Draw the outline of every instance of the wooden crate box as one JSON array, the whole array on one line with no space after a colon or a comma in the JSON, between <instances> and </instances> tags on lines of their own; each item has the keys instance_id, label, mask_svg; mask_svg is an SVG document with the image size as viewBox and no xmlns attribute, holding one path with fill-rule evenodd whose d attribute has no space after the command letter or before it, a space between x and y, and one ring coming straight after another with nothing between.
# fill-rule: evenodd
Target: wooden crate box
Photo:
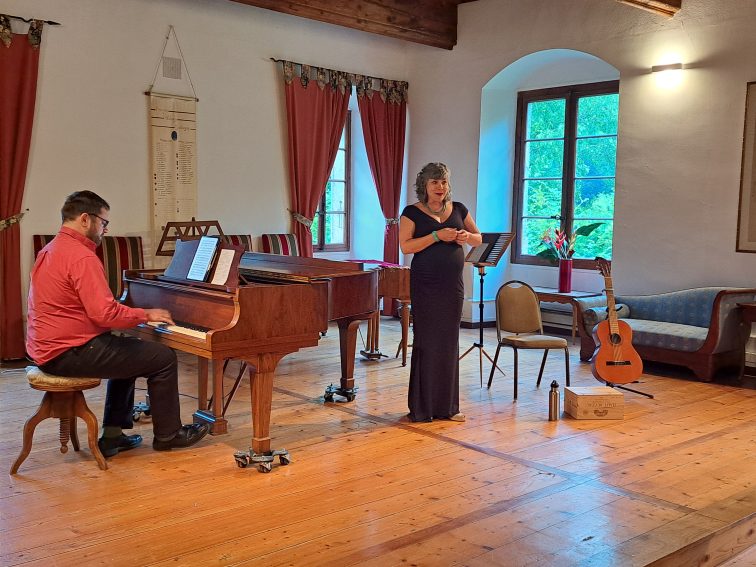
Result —
<instances>
[{"instance_id":1,"label":"wooden crate box","mask_svg":"<svg viewBox=\"0 0 756 567\"><path fill-rule=\"evenodd\" d=\"M624 419L624 395L620 392L613 388L604 386L595 386L591 387L565 387L564 408L566 413L576 419Z\"/></svg>"}]
</instances>

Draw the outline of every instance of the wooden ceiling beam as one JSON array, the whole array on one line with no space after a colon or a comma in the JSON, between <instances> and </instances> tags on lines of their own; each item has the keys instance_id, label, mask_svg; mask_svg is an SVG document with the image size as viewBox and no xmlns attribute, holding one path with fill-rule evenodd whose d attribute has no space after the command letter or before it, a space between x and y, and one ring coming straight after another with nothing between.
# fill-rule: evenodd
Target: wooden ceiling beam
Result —
<instances>
[{"instance_id":1,"label":"wooden ceiling beam","mask_svg":"<svg viewBox=\"0 0 756 567\"><path fill-rule=\"evenodd\" d=\"M302 17L435 47L450 49L456 44L457 6L462 0L415 0L411 2L403 0L231 0L244 4Z\"/></svg>"},{"instance_id":2,"label":"wooden ceiling beam","mask_svg":"<svg viewBox=\"0 0 756 567\"><path fill-rule=\"evenodd\" d=\"M670 17L674 16L682 7L682 0L618 0L619 2L640 8L657 14L661 14Z\"/></svg>"}]
</instances>

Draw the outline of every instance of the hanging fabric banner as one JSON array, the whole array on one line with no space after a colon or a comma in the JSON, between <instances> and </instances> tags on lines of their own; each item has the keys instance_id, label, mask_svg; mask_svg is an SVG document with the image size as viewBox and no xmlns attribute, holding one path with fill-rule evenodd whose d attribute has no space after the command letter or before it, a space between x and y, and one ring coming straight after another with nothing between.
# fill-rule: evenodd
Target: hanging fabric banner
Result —
<instances>
[{"instance_id":1,"label":"hanging fabric banner","mask_svg":"<svg viewBox=\"0 0 756 567\"><path fill-rule=\"evenodd\" d=\"M188 221L197 215L196 142L196 99L152 93L150 97L150 107L149 116L150 124L152 168L151 172L152 190L152 210L153 244L159 242L166 223L173 221ZM155 262L159 262L160 258L155 258Z\"/></svg>"},{"instance_id":2,"label":"hanging fabric banner","mask_svg":"<svg viewBox=\"0 0 756 567\"><path fill-rule=\"evenodd\" d=\"M149 114L151 173L152 243L146 249L155 252L167 222L191 222L197 215L197 183L196 172L197 154L196 137L197 97L174 27L169 26L161 55L156 66L152 84L145 94L149 95ZM155 268L166 267L171 258L154 256L146 259Z\"/></svg>"}]
</instances>

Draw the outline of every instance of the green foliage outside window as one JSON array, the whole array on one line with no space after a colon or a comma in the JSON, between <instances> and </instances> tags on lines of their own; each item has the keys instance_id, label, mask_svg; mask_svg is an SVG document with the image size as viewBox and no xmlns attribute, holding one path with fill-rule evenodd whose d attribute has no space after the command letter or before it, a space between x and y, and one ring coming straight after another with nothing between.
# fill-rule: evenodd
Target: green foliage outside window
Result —
<instances>
[{"instance_id":1,"label":"green foliage outside window","mask_svg":"<svg viewBox=\"0 0 756 567\"><path fill-rule=\"evenodd\" d=\"M311 226L311 230L313 247L317 249L324 249L328 247L341 247L347 245L347 200L348 196L347 185L347 139L346 134L349 122L347 119L347 125L344 129L335 160L326 185L325 191Z\"/></svg>"},{"instance_id":2,"label":"green foliage outside window","mask_svg":"<svg viewBox=\"0 0 756 567\"><path fill-rule=\"evenodd\" d=\"M573 184L573 220L565 226L570 234L580 227L598 222L603 224L589 235L576 240L574 258L611 257L613 228L618 110L619 98L617 93L579 97L575 133L574 178L566 181ZM562 206L566 113L566 98L528 102L524 148L522 204L521 251L527 255L537 255L543 248L542 239L545 230L560 227L560 217L568 217Z\"/></svg>"}]
</instances>

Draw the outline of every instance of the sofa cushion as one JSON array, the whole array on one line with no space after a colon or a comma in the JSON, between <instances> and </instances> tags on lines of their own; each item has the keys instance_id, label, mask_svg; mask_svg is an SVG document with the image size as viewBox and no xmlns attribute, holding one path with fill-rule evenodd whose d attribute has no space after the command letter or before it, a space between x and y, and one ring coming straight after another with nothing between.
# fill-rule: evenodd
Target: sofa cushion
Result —
<instances>
[{"instance_id":1,"label":"sofa cushion","mask_svg":"<svg viewBox=\"0 0 756 567\"><path fill-rule=\"evenodd\" d=\"M632 345L656 347L687 352L694 352L701 348L707 336L709 329L705 327L630 318L621 319L630 326L633 332Z\"/></svg>"},{"instance_id":2,"label":"sofa cushion","mask_svg":"<svg viewBox=\"0 0 756 567\"><path fill-rule=\"evenodd\" d=\"M700 327L708 327L710 323L714 301L718 293L724 289L720 287L705 287L644 296L617 296L615 301L624 303L630 306L632 317L638 319L669 322Z\"/></svg>"}]
</instances>

